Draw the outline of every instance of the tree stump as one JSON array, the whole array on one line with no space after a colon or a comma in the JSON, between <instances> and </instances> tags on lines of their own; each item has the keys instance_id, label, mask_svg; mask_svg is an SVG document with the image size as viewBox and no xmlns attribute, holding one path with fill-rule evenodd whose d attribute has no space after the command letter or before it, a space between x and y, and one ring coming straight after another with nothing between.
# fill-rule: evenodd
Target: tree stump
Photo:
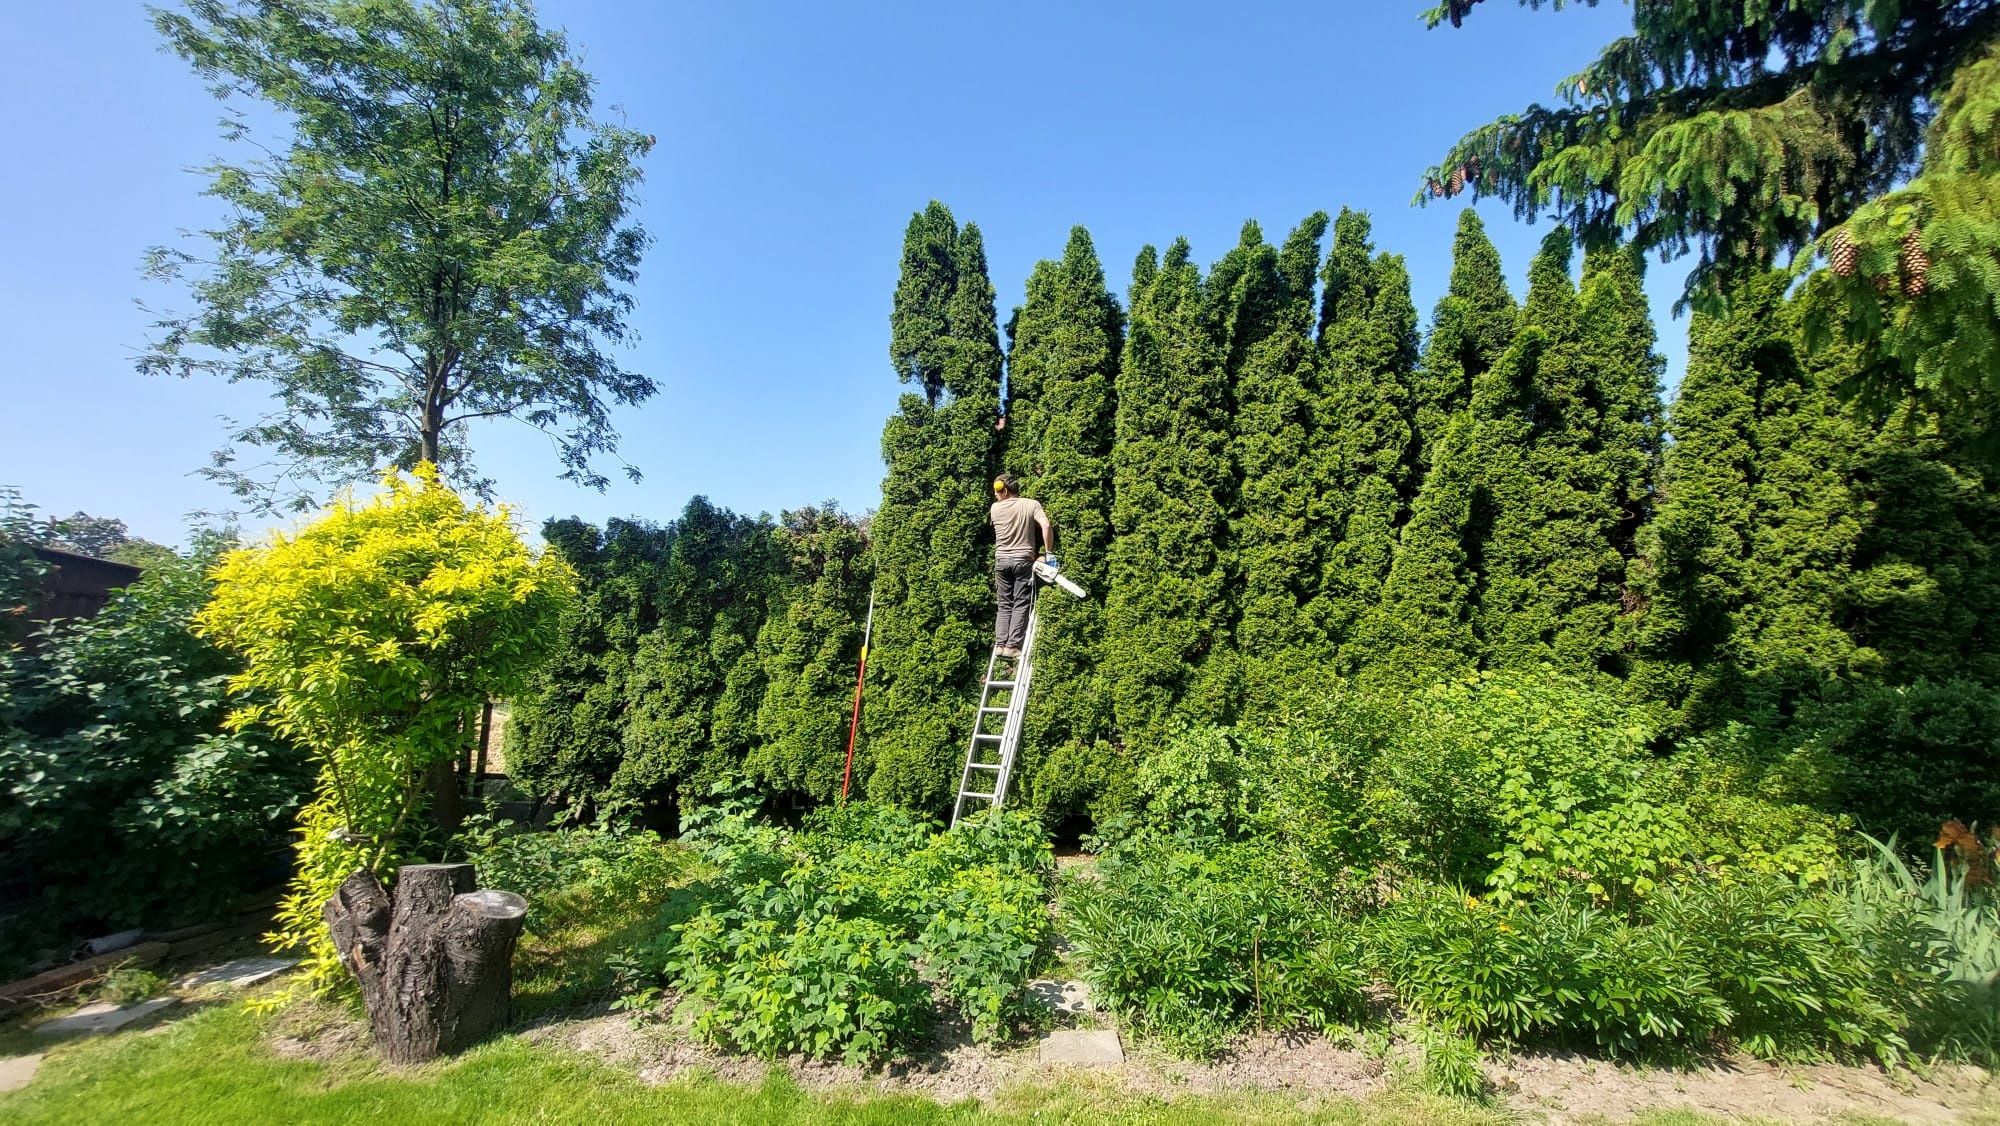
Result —
<instances>
[{"instance_id":1,"label":"tree stump","mask_svg":"<svg viewBox=\"0 0 2000 1126\"><path fill-rule=\"evenodd\" d=\"M323 907L339 956L361 987L378 1051L392 1063L414 1063L462 1050L506 1022L511 998L511 956L525 920L527 901L513 892L473 889L475 874L470 863L409 865L399 869L393 900L373 873L356 871Z\"/></svg>"}]
</instances>

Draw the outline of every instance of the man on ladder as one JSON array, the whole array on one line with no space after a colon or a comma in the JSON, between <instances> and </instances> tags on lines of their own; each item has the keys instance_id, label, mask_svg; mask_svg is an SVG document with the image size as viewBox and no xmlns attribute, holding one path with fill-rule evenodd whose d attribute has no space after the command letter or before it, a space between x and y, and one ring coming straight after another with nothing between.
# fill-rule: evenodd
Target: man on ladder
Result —
<instances>
[{"instance_id":1,"label":"man on ladder","mask_svg":"<svg viewBox=\"0 0 2000 1126\"><path fill-rule=\"evenodd\" d=\"M1053 528L1040 502L1019 495L1019 484L1011 474L1001 474L991 483L995 499L988 516L995 533L995 587L997 606L995 653L1002 658L1019 659L1036 590L1034 567L1038 553L1036 536L1039 531L1040 553L1051 570L1058 569Z\"/></svg>"},{"instance_id":2,"label":"man on ladder","mask_svg":"<svg viewBox=\"0 0 2000 1126\"><path fill-rule=\"evenodd\" d=\"M990 517L996 536L995 585L998 608L995 643L975 711L951 823L955 826L976 802L997 809L1004 802L1022 730L1023 717L1030 689L1036 629L1035 600L1038 582L1055 585L1073 597L1082 598L1088 593L1059 573L1057 557L1050 553L1036 560L1036 533L1045 552L1054 549L1053 529L1039 502L1019 496L1015 479L1004 474L993 482L995 498ZM990 728L996 718L1003 724L998 732Z\"/></svg>"}]
</instances>

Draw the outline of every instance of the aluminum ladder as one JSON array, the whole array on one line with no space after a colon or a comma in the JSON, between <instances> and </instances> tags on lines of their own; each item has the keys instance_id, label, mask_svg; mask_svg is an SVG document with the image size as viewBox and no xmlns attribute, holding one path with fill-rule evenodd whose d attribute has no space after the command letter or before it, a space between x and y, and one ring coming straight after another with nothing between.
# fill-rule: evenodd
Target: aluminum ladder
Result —
<instances>
[{"instance_id":1,"label":"aluminum ladder","mask_svg":"<svg viewBox=\"0 0 2000 1126\"><path fill-rule=\"evenodd\" d=\"M1030 611L1019 658L1002 658L996 651L990 654L966 755L951 822L954 827L967 812L968 802L987 801L994 810L1003 804L1014 767L1032 676L1032 655L1037 635L1039 582L1030 601ZM1001 679L996 676L1010 660L1015 668L1011 679ZM988 729L994 716L1005 717L998 733ZM994 703L1000 694L1005 694L1005 704Z\"/></svg>"}]
</instances>

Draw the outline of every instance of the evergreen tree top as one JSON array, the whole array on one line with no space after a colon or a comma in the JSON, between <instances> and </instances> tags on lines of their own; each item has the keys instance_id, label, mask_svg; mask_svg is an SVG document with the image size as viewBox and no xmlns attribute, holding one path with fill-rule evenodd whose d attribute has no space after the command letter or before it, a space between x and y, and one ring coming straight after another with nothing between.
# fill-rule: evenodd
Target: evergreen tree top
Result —
<instances>
[{"instance_id":1,"label":"evergreen tree top","mask_svg":"<svg viewBox=\"0 0 2000 1126\"><path fill-rule=\"evenodd\" d=\"M1627 241L1644 251L1697 255L1683 299L1721 310L1738 280L1777 265L1809 273L1826 253L1837 277L1817 279L1828 299L1816 319L1873 348L1882 360L1867 376L1892 391L2000 392L2000 275L1990 267L2000 242L1991 218L2000 199L2000 153L1992 143L2000 92L2000 0L1789 0L1785 3L1699 4L1676 0L1634 0L1632 33L1607 45L1595 61L1557 85L1560 105L1532 105L1467 133L1429 172L1418 201L1462 193L1503 198L1525 219L1549 211L1589 247ZM1429 18L1459 24L1479 0L1446 0ZM1563 0L1520 0L1528 8L1563 7Z\"/></svg>"},{"instance_id":2,"label":"evergreen tree top","mask_svg":"<svg viewBox=\"0 0 2000 1126\"><path fill-rule=\"evenodd\" d=\"M899 280L894 299L890 355L900 381L919 384L934 406L943 388L946 362L943 343L948 336L947 310L956 288L959 235L955 220L946 205L934 200L922 212L914 213L906 229Z\"/></svg>"}]
</instances>

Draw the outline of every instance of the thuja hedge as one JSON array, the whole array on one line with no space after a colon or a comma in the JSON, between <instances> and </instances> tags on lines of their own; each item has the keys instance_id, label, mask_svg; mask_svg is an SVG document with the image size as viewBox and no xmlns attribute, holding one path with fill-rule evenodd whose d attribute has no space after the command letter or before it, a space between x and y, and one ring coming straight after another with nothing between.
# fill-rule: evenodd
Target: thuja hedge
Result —
<instances>
[{"instance_id":1,"label":"thuja hedge","mask_svg":"<svg viewBox=\"0 0 2000 1126\"><path fill-rule=\"evenodd\" d=\"M1401 258L1375 248L1366 215L1309 216L1279 243L1254 224L1207 270L1185 241L1140 252L1121 302L1083 231L1033 273L1024 306L999 329L979 231L936 203L911 219L892 311L892 369L909 388L885 428L883 503L866 521L827 506L753 520L696 500L672 523L555 521L544 534L583 575L585 602L565 623L555 663L518 703L513 760L542 793L595 807L634 805L668 825L672 805L720 777L748 774L782 804L817 804L836 793L862 622L873 586L877 621L855 782L865 793L935 814L946 806L992 621L983 512L990 473L1011 468L1057 517L1071 570L1090 581L1095 609L1049 606L1046 658L1022 753L1018 798L1048 820L1116 814L1136 772L1179 724L1264 723L1332 673L1405 690L1477 670L1548 667L1669 709L1661 740L1744 726L1773 733L1807 722L1829 754L1872 764L1881 784L1829 795L1870 830L1914 832L1931 815L1994 819L2000 736L2000 555L2000 495L1982 418L1842 398L1863 359L1843 346L1812 347L1782 278L1745 278L1727 312L1692 317L1688 374L1668 406L1638 257L1611 247L1574 259L1560 230L1537 253L1518 301L1475 213L1460 214L1448 292L1420 326ZM1872 744L1841 723L1865 698L1894 738ZM1920 812L1877 799L1892 793L1919 800Z\"/></svg>"}]
</instances>

